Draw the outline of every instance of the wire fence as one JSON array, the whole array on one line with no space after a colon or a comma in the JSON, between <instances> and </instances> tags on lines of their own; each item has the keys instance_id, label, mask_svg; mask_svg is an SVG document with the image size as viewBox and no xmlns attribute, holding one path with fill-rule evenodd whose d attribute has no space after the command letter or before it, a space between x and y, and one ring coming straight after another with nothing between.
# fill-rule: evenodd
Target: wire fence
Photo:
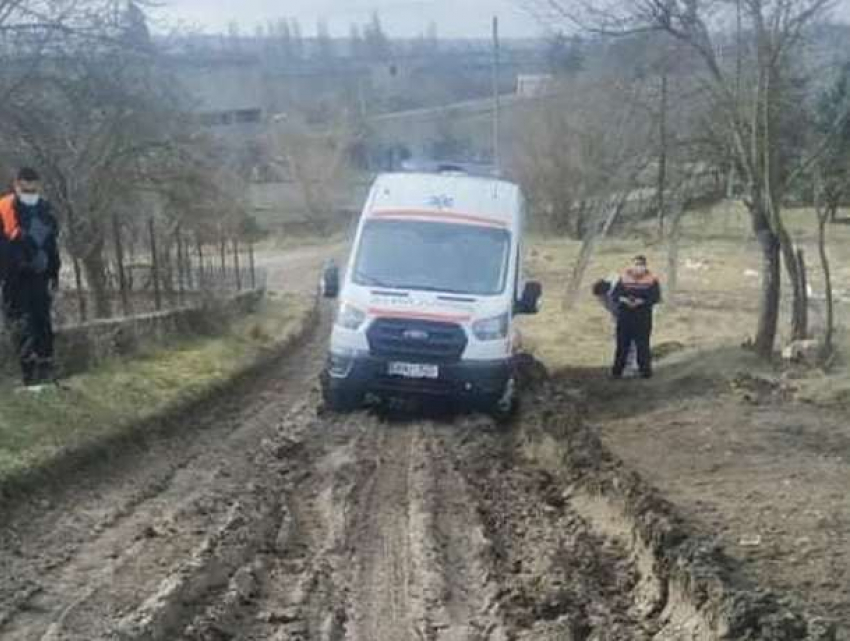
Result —
<instances>
[{"instance_id":1,"label":"wire fence","mask_svg":"<svg viewBox=\"0 0 850 641\"><path fill-rule=\"evenodd\" d=\"M125 251L125 240L117 225L113 235L112 249L103 269L103 277L96 288L85 278L82 262L71 256L64 261L60 289L54 301L54 319L57 325L71 325L95 319L127 317L199 304L208 298L224 298L241 291L267 288L267 271L256 267L253 241L223 235L214 241L184 232L179 226L164 228L150 218L143 238L132 238L132 252Z\"/></svg>"}]
</instances>

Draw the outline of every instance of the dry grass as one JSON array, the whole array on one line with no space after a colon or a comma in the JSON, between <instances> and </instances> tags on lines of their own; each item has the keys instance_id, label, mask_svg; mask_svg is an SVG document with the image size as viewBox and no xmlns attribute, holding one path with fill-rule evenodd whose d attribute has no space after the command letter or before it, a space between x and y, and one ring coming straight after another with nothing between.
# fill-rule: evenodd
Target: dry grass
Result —
<instances>
[{"instance_id":1,"label":"dry grass","mask_svg":"<svg viewBox=\"0 0 850 641\"><path fill-rule=\"evenodd\" d=\"M175 405L192 399L225 382L248 366L272 346L298 331L310 307L310 301L302 297L288 296L267 299L255 313L236 322L223 334L214 338L187 340L146 355L126 360L117 360L101 368L65 381L67 389L51 388L39 394L23 393L8 386L0 390L0 481L32 467L41 465L67 448L76 448L122 431L128 426L152 417Z\"/></svg>"},{"instance_id":2,"label":"dry grass","mask_svg":"<svg viewBox=\"0 0 850 641\"><path fill-rule=\"evenodd\" d=\"M741 206L724 204L692 213L686 220L680 252L679 287L677 296L657 309L655 344L680 343L689 348L710 351L741 345L754 335L757 309L759 254L750 230L748 216ZM562 304L568 276L579 249L579 243L563 238L531 238L529 271L544 283L545 302L541 315L523 320L526 345L554 371L566 368L600 368L609 366L613 349L613 328L610 318L590 294L589 288L594 279L619 272L637 252L646 254L663 284L666 280L666 246L655 241L647 230L639 229L626 238L612 238L603 243L588 270L581 298L573 309L564 309ZM821 275L817 265L815 215L809 210L794 210L787 213L790 228L808 255L812 285L816 295L821 291ZM837 294L848 295L850 289L850 225L833 225L830 229L830 248ZM780 344L784 344L787 310L783 309ZM813 311L813 325L816 329L822 321L817 305ZM839 308L839 324L847 307L842 304ZM850 353L850 341L843 350Z\"/></svg>"}]
</instances>

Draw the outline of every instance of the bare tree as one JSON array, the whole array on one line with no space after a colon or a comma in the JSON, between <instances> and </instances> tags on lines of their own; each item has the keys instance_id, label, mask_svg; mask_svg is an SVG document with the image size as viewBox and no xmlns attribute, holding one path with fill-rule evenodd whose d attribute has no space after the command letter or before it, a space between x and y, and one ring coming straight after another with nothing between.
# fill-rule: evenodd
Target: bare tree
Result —
<instances>
[{"instance_id":1,"label":"bare tree","mask_svg":"<svg viewBox=\"0 0 850 641\"><path fill-rule=\"evenodd\" d=\"M20 80L0 105L0 154L8 162L39 165L63 224L65 245L75 268L82 315L86 316L83 275L93 298L95 316L111 316L110 252L115 259L123 309L128 310L122 236L136 230L151 216L167 215L165 197L175 183L192 183L202 141L196 134L197 128L184 113L182 98L152 49L141 10L134 4L108 3L111 12L96 2L76 2L73 17L62 16L64 28L56 29L47 45L41 38L7 58L0 80ZM221 207L210 211L229 211Z\"/></svg>"},{"instance_id":2,"label":"bare tree","mask_svg":"<svg viewBox=\"0 0 850 641\"><path fill-rule=\"evenodd\" d=\"M834 316L834 300L831 271L827 248L827 223L835 221L839 207L850 193L850 61L842 69L834 85L822 94L817 106L814 121L814 130L820 135L831 135L828 147L817 157L812 174L814 204L818 223L818 250L823 275L826 312L826 324L821 356L826 363L833 354ZM841 123L838 129L833 128L836 122Z\"/></svg>"},{"instance_id":3,"label":"bare tree","mask_svg":"<svg viewBox=\"0 0 850 641\"><path fill-rule=\"evenodd\" d=\"M607 234L615 220L633 196L638 184L638 177L646 168L650 160L651 121L642 105L643 82L613 74L603 78L584 76L563 81L556 97L541 103L537 110L526 118L517 152L511 161L512 169L528 193L533 209L547 218L552 227L582 241L582 248L565 290L565 306L572 305L599 240Z\"/></svg>"},{"instance_id":4,"label":"bare tree","mask_svg":"<svg viewBox=\"0 0 850 641\"><path fill-rule=\"evenodd\" d=\"M602 0L544 0L535 3L560 18L601 34L620 35L652 31L664 31L697 53L703 64L702 80L709 92L719 120L720 144L726 147L737 172L747 184L746 204L751 215L753 229L760 245L763 265L760 310L755 340L755 351L766 357L772 354L776 337L780 298L780 254L785 265L793 290L792 336L796 338L805 336L807 330L804 277L792 239L783 221L781 203L787 188L811 161L806 158L794 166L780 139L789 133L787 113L795 104L793 94L798 67L799 51L805 32L815 21L825 16L833 3L829 0L741 0L629 0L625 3ZM737 10L744 26L737 41L729 38L722 22ZM730 59L741 64L728 64Z\"/></svg>"}]
</instances>

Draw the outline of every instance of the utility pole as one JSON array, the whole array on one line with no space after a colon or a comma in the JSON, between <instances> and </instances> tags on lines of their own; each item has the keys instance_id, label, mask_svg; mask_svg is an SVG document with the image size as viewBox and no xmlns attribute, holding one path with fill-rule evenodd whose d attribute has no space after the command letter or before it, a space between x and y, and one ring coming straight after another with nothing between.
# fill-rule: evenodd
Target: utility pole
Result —
<instances>
[{"instance_id":1,"label":"utility pole","mask_svg":"<svg viewBox=\"0 0 850 641\"><path fill-rule=\"evenodd\" d=\"M500 143L500 121L501 111L499 86L500 70L500 59L499 26L498 17L494 16L492 24L493 48L493 139L492 143L493 149L493 160L495 168L497 172L501 172Z\"/></svg>"}]
</instances>

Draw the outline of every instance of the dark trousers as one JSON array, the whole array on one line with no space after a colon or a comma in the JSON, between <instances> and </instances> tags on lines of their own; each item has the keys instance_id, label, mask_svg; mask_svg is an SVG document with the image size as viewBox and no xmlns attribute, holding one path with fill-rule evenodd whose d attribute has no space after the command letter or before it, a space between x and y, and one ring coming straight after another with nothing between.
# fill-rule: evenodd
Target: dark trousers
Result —
<instances>
[{"instance_id":1,"label":"dark trousers","mask_svg":"<svg viewBox=\"0 0 850 641\"><path fill-rule=\"evenodd\" d=\"M632 314L625 312L619 317L617 325L617 342L613 374L617 376L621 376L625 368L630 348L634 344L637 354L638 367L642 375L648 376L652 373L651 350L652 316L647 314Z\"/></svg>"},{"instance_id":2,"label":"dark trousers","mask_svg":"<svg viewBox=\"0 0 850 641\"><path fill-rule=\"evenodd\" d=\"M3 309L7 327L11 333L14 347L18 356L25 384L45 382L51 377L54 352L54 338L51 315L52 300L47 276L38 274L20 274L6 280L3 286Z\"/></svg>"}]
</instances>

